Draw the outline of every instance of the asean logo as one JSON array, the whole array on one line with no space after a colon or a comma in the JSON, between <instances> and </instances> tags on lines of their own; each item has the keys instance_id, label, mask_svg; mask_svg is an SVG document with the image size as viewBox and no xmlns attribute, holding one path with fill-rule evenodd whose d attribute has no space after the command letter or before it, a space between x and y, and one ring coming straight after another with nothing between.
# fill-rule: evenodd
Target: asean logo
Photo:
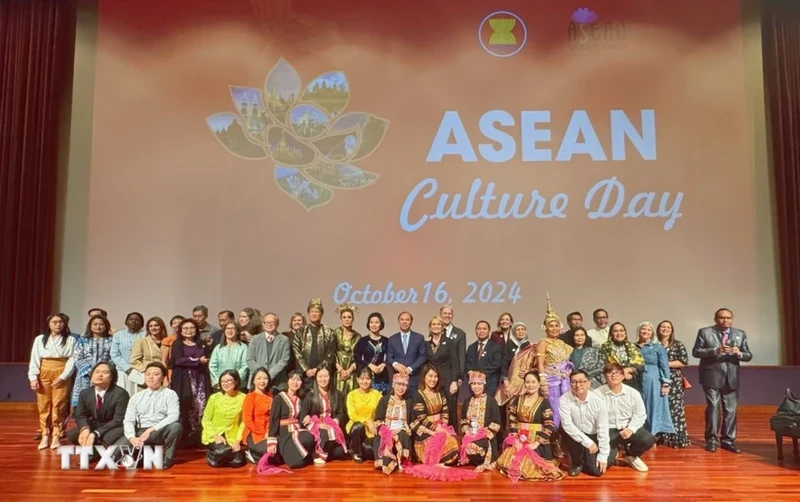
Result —
<instances>
[{"instance_id":1,"label":"asean logo","mask_svg":"<svg viewBox=\"0 0 800 502\"><path fill-rule=\"evenodd\" d=\"M255 161L271 161L274 165L274 180L279 189L308 211L331 202L335 190L352 190L364 188L376 182L379 176L354 165L373 153L383 141L389 124L387 120L368 113L351 111L344 112L351 96L350 84L342 71L330 71L320 74L304 85L296 69L282 57L266 76L263 88L230 86L230 95L236 112L221 112L206 117L206 123L216 139L232 156Z\"/></svg>"},{"instance_id":2,"label":"asean logo","mask_svg":"<svg viewBox=\"0 0 800 502\"><path fill-rule=\"evenodd\" d=\"M484 50L495 57L510 57L520 52L527 42L527 28L522 19L514 13L507 11L497 11L488 15L481 21L478 31L478 39Z\"/></svg>"}]
</instances>

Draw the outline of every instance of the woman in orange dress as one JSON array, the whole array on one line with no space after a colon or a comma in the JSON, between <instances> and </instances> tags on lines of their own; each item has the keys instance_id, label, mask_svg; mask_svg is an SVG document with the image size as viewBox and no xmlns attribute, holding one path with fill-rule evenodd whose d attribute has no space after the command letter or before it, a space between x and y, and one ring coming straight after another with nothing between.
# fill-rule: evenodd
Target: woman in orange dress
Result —
<instances>
[{"instance_id":1,"label":"woman in orange dress","mask_svg":"<svg viewBox=\"0 0 800 502\"><path fill-rule=\"evenodd\" d=\"M270 389L271 380L267 370L261 366L254 373L251 386L254 390L246 395L243 405L243 419L245 426L243 437L243 442L247 447L245 455L249 462L254 463L258 462L267 451L267 442L269 430L270 414L273 399Z\"/></svg>"}]
</instances>

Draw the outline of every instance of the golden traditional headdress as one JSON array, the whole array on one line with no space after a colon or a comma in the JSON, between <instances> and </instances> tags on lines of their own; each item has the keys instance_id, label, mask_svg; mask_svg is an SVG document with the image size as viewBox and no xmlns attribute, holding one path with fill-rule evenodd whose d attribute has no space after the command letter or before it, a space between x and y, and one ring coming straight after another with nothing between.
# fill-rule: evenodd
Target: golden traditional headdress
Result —
<instances>
[{"instance_id":1,"label":"golden traditional headdress","mask_svg":"<svg viewBox=\"0 0 800 502\"><path fill-rule=\"evenodd\" d=\"M320 298L312 298L309 302L308 304L307 311L309 311L314 308L318 309L322 312L324 312L324 309Z\"/></svg>"},{"instance_id":2,"label":"golden traditional headdress","mask_svg":"<svg viewBox=\"0 0 800 502\"><path fill-rule=\"evenodd\" d=\"M481 372L477 371L468 371L469 379L469 384L476 383L480 383L485 385L487 380L485 374Z\"/></svg>"},{"instance_id":3,"label":"golden traditional headdress","mask_svg":"<svg viewBox=\"0 0 800 502\"><path fill-rule=\"evenodd\" d=\"M546 314L542 327L543 330L545 330L548 324L553 321L557 321L561 326L561 322L559 317L554 310L551 303L550 297L548 292L546 296L547 307Z\"/></svg>"},{"instance_id":4,"label":"golden traditional headdress","mask_svg":"<svg viewBox=\"0 0 800 502\"><path fill-rule=\"evenodd\" d=\"M407 385L408 385L409 381L409 377L407 375L398 372L394 374L393 378L393 382L396 383L403 383Z\"/></svg>"},{"instance_id":5,"label":"golden traditional headdress","mask_svg":"<svg viewBox=\"0 0 800 502\"><path fill-rule=\"evenodd\" d=\"M340 314L346 311L347 311L351 312L354 316L359 311L358 307L348 302L349 303L342 304L337 307L336 312Z\"/></svg>"}]
</instances>

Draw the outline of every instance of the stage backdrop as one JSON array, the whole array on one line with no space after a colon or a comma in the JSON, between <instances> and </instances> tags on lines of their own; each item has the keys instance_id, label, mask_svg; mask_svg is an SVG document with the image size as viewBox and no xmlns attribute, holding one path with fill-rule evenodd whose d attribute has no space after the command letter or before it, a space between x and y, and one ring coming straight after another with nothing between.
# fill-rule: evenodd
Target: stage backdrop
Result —
<instances>
[{"instance_id":1,"label":"stage backdrop","mask_svg":"<svg viewBox=\"0 0 800 502\"><path fill-rule=\"evenodd\" d=\"M739 2L732 0L605 0L581 4L543 0L508 1L501 10L484 1L408 0L402 1L116 0L101 2L96 70L85 307L100 305L111 311L117 325L128 310L167 317L203 302L214 311L252 306L279 313L284 321L313 297L322 297L330 324L337 325L335 305L346 301L359 305L358 328L363 332L367 313L380 310L389 320L386 333L394 332L396 314L406 309L415 314L419 332L442 303L454 305L457 323L470 332L478 318L495 323L501 311L510 311L538 334L548 290L562 319L571 310L582 310L589 326L592 309L603 306L633 334L639 321L673 319L680 337L691 344L697 328L711 323L715 307L733 308L738 325L748 330L758 364L779 364L778 333L759 331L754 221Z\"/></svg>"}]
</instances>

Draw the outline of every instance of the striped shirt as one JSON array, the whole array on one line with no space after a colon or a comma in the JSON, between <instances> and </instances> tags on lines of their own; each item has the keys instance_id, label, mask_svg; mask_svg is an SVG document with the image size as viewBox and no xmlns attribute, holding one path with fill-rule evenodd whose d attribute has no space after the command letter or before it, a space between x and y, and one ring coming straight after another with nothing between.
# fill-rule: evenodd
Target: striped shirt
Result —
<instances>
[{"instance_id":1,"label":"striped shirt","mask_svg":"<svg viewBox=\"0 0 800 502\"><path fill-rule=\"evenodd\" d=\"M127 329L115 332L112 339L111 352L111 359L119 372L126 372L130 367L130 361L133 345L136 340L145 336L146 331L143 329L136 333L132 333Z\"/></svg>"}]
</instances>

